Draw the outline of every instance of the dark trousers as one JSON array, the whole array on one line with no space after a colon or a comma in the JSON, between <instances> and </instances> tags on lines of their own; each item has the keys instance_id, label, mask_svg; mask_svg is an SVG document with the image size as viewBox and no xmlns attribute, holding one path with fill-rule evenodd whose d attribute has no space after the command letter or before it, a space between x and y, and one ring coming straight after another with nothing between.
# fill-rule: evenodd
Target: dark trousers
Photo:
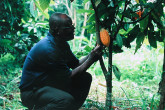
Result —
<instances>
[{"instance_id":1,"label":"dark trousers","mask_svg":"<svg viewBox=\"0 0 165 110\"><path fill-rule=\"evenodd\" d=\"M35 91L31 90L32 91L27 91L21 92L21 96L22 104L28 108L30 110L78 110L83 104L89 92L90 87L92 79L92 77L89 73L85 72L87 73L83 73L79 76L72 78L70 90L72 91L68 92L49 86L45 86Z\"/></svg>"}]
</instances>

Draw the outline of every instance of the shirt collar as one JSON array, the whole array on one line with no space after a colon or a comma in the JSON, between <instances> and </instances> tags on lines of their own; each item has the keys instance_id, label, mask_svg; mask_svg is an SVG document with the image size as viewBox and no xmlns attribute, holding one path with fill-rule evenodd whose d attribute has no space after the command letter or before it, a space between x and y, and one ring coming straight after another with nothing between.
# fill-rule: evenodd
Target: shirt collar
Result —
<instances>
[{"instance_id":1,"label":"shirt collar","mask_svg":"<svg viewBox=\"0 0 165 110\"><path fill-rule=\"evenodd\" d=\"M67 41L61 41L56 38L55 38L49 31L47 36L50 41L55 45L58 45L59 47L64 48L68 47L69 45Z\"/></svg>"}]
</instances>

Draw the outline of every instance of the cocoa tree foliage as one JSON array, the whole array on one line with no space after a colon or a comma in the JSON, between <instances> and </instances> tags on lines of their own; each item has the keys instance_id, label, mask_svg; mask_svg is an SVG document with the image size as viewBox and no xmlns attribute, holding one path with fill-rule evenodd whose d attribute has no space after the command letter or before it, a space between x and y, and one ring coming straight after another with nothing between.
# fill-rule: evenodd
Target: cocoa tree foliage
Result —
<instances>
[{"instance_id":1,"label":"cocoa tree foliage","mask_svg":"<svg viewBox=\"0 0 165 110\"><path fill-rule=\"evenodd\" d=\"M104 74L106 80L107 90L106 99L106 103L105 108L108 110L112 108L112 98L111 100L112 94L112 69L116 76L119 76L118 79L120 79L120 72L117 67L117 71L114 71L114 67L116 67L115 65L112 65L112 53L118 53L123 51L122 48L124 46L130 49L132 41L136 40L136 44L135 53L136 53L143 43L144 39L148 39L151 47L157 48L157 41L162 42L163 42L164 38L164 25L162 21L164 21L164 11L163 13L164 4L163 0L155 1L154 3L148 2L144 0L135 0L137 1L131 0L122 0L124 1L116 0L91 0L92 4L91 10L94 10L95 13L92 13L88 21L90 24L90 32L95 33L96 31L96 35L99 40L99 36L98 34L102 27L108 30L111 37L111 43L108 49L107 49L109 54L108 59L108 71L106 70L104 65L103 60L100 60L100 64Z\"/></svg>"},{"instance_id":2,"label":"cocoa tree foliage","mask_svg":"<svg viewBox=\"0 0 165 110\"><path fill-rule=\"evenodd\" d=\"M147 38L149 39L149 42L152 47L157 48L157 41L162 42L163 42L163 36L164 36L162 32L163 30L163 24L164 16L163 9L164 5L163 0L159 0L152 3L153 2L148 2L145 0L139 0L139 4L133 0L94 0L96 6L98 10L98 14L100 29L103 28L108 29L111 37L112 40L113 38L113 52L122 52L122 46L129 48L131 47L130 43L136 39L136 47L135 52L140 48L143 43L144 39ZM89 31L91 32L95 32L95 21L93 20L94 16L94 13L89 15L90 17L88 21L91 27ZM140 16L135 12L140 12L138 11L143 11L142 15ZM156 27L158 28L156 30L155 26ZM91 9L92 11L92 6Z\"/></svg>"},{"instance_id":3,"label":"cocoa tree foliage","mask_svg":"<svg viewBox=\"0 0 165 110\"><path fill-rule=\"evenodd\" d=\"M0 20L0 55L3 56L8 53L11 53L15 58L15 63L19 63L21 67L21 65L22 65L27 52L28 52L33 45L33 44L39 40L35 34L34 31L34 29L29 30L28 28L31 23L24 25L25 24L21 21L27 22L31 16L29 12L29 8L26 7L30 4L29 3L24 1L25 0L2 0L0 4L0 15L1 13Z\"/></svg>"}]
</instances>

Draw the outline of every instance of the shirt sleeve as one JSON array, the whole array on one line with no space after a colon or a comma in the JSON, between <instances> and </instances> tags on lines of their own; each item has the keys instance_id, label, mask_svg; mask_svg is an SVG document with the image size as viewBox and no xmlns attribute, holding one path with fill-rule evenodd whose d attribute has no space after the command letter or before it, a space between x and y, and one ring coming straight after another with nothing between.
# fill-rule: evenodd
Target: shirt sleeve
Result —
<instances>
[{"instance_id":1,"label":"shirt sleeve","mask_svg":"<svg viewBox=\"0 0 165 110\"><path fill-rule=\"evenodd\" d=\"M73 53L71 51L70 56L70 58L68 62L67 63L68 67L73 69L77 67L79 65L79 61Z\"/></svg>"},{"instance_id":2,"label":"shirt sleeve","mask_svg":"<svg viewBox=\"0 0 165 110\"><path fill-rule=\"evenodd\" d=\"M69 45L68 43L68 48L66 52L65 53L65 57L68 67L72 69L76 68L79 64L79 59L74 55L69 46Z\"/></svg>"}]
</instances>

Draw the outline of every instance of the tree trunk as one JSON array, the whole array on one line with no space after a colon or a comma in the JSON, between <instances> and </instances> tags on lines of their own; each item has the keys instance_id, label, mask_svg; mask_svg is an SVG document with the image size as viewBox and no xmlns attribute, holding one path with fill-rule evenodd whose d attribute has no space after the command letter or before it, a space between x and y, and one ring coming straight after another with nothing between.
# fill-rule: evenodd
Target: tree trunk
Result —
<instances>
[{"instance_id":1,"label":"tree trunk","mask_svg":"<svg viewBox=\"0 0 165 110\"><path fill-rule=\"evenodd\" d=\"M112 47L113 43L112 42L114 41L111 40L109 48L109 55L108 68L108 72L105 77L106 81L107 88L106 101L106 110L111 110L112 106Z\"/></svg>"},{"instance_id":2,"label":"tree trunk","mask_svg":"<svg viewBox=\"0 0 165 110\"><path fill-rule=\"evenodd\" d=\"M163 69L162 78L160 84L159 82L159 87L160 99L159 106L158 110L165 110L165 37L164 39L164 56Z\"/></svg>"}]
</instances>

